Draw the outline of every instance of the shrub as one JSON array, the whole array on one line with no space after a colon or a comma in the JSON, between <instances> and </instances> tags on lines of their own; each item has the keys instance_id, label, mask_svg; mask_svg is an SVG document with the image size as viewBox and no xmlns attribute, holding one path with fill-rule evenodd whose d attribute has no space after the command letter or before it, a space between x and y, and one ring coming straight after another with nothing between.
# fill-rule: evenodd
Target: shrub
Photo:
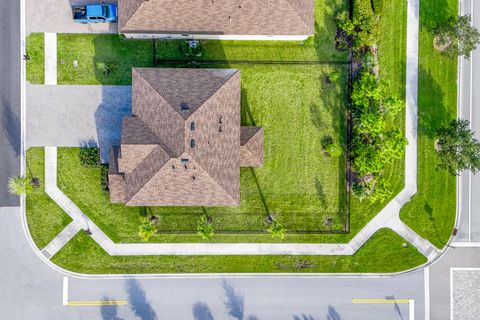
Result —
<instances>
[{"instance_id":1,"label":"shrub","mask_svg":"<svg viewBox=\"0 0 480 320\"><path fill-rule=\"evenodd\" d=\"M373 9L375 13L375 14L380 15L382 13L384 4L384 0L372 0Z\"/></svg>"},{"instance_id":2,"label":"shrub","mask_svg":"<svg viewBox=\"0 0 480 320\"><path fill-rule=\"evenodd\" d=\"M287 230L285 228L281 223L274 219L271 223L267 230L271 234L273 238L278 237L276 238L284 239Z\"/></svg>"},{"instance_id":3,"label":"shrub","mask_svg":"<svg viewBox=\"0 0 480 320\"><path fill-rule=\"evenodd\" d=\"M109 166L106 164L102 164L101 167L101 185L102 191L106 191L105 192L109 190L108 183L108 174Z\"/></svg>"},{"instance_id":4,"label":"shrub","mask_svg":"<svg viewBox=\"0 0 480 320\"><path fill-rule=\"evenodd\" d=\"M157 231L157 229L155 225L149 222L147 218L142 218L141 220L141 224L138 229L138 234L142 241L146 242L149 241L150 237L154 235Z\"/></svg>"},{"instance_id":5,"label":"shrub","mask_svg":"<svg viewBox=\"0 0 480 320\"><path fill-rule=\"evenodd\" d=\"M95 147L81 147L80 150L79 155L82 165L87 166L98 166L100 163L100 157L99 148Z\"/></svg>"},{"instance_id":6,"label":"shrub","mask_svg":"<svg viewBox=\"0 0 480 320\"><path fill-rule=\"evenodd\" d=\"M204 216L201 216L197 223L197 234L201 236L202 239L207 240L211 238L214 234L214 229L212 224L208 216L206 215L202 215Z\"/></svg>"},{"instance_id":7,"label":"shrub","mask_svg":"<svg viewBox=\"0 0 480 320\"><path fill-rule=\"evenodd\" d=\"M332 71L328 76L328 78L331 82L336 83L339 81L340 77L340 73L337 71Z\"/></svg>"},{"instance_id":8,"label":"shrub","mask_svg":"<svg viewBox=\"0 0 480 320\"><path fill-rule=\"evenodd\" d=\"M391 185L390 184L384 177L380 177L375 183L373 191L371 195L370 194L370 199L373 203L374 202L378 201L382 203L389 199L392 196L393 192L391 189Z\"/></svg>"},{"instance_id":9,"label":"shrub","mask_svg":"<svg viewBox=\"0 0 480 320\"><path fill-rule=\"evenodd\" d=\"M112 73L117 66L117 64L115 63L109 63L101 62L97 62L96 65L97 70L103 74L103 75L108 76Z\"/></svg>"},{"instance_id":10,"label":"shrub","mask_svg":"<svg viewBox=\"0 0 480 320\"><path fill-rule=\"evenodd\" d=\"M322 139L322 147L324 151L324 152L333 157L340 157L343 153L342 149L338 144L334 142L332 137L331 136L327 136Z\"/></svg>"}]
</instances>

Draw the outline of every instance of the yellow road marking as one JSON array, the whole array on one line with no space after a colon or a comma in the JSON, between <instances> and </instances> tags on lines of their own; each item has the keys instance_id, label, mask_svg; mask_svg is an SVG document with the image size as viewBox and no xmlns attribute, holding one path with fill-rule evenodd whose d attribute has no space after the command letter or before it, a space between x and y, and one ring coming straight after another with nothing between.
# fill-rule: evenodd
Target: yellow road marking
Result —
<instances>
[{"instance_id":1,"label":"yellow road marking","mask_svg":"<svg viewBox=\"0 0 480 320\"><path fill-rule=\"evenodd\" d=\"M353 298L352 301L353 304L408 304L410 303L410 299L357 299Z\"/></svg>"},{"instance_id":2,"label":"yellow road marking","mask_svg":"<svg viewBox=\"0 0 480 320\"><path fill-rule=\"evenodd\" d=\"M99 306L118 305L126 305L128 301L124 300L97 300L93 301L69 301L66 306Z\"/></svg>"}]
</instances>

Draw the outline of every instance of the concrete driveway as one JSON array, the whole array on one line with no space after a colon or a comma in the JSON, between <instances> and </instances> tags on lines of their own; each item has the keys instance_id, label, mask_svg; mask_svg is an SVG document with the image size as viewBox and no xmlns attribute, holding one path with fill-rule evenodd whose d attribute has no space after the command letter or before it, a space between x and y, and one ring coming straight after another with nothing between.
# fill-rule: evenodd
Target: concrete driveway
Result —
<instances>
[{"instance_id":1,"label":"concrete driveway","mask_svg":"<svg viewBox=\"0 0 480 320\"><path fill-rule=\"evenodd\" d=\"M108 146L113 145L118 145L120 141L122 118L131 114L131 86L80 86L70 85L64 86L34 85L27 84L26 123L26 148L36 146L57 146L74 147L94 142L100 146L103 161L108 161Z\"/></svg>"},{"instance_id":2,"label":"concrete driveway","mask_svg":"<svg viewBox=\"0 0 480 320\"><path fill-rule=\"evenodd\" d=\"M68 33L117 33L118 28L116 23L98 23L82 24L73 22L71 7L73 5L91 3L102 3L98 0L26 0L26 29L27 35L32 32ZM115 3L114 1L102 1L107 3Z\"/></svg>"}]
</instances>

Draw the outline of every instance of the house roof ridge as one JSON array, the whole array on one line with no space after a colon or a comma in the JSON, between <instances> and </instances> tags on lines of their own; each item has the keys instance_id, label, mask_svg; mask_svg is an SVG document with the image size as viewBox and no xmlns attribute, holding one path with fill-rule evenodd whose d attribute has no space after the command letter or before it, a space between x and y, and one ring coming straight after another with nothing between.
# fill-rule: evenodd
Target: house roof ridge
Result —
<instances>
[{"instance_id":1,"label":"house roof ridge","mask_svg":"<svg viewBox=\"0 0 480 320\"><path fill-rule=\"evenodd\" d=\"M286 4L290 7L297 16L302 24L307 30L309 27L309 26L307 22L303 16L298 12L297 8L294 7L291 2L292 0L288 0L284 0ZM294 1L300 1L298 0L293 0Z\"/></svg>"},{"instance_id":2,"label":"house roof ridge","mask_svg":"<svg viewBox=\"0 0 480 320\"><path fill-rule=\"evenodd\" d=\"M143 159L131 172L125 175L126 178L131 175L135 175L138 171L142 171L144 168L143 164L148 161L153 157L159 158L162 154L154 154L154 152L160 150L167 154L169 157L166 161L162 163L160 167L151 174L143 181L139 185L131 196L129 194L128 189L126 189L126 203L133 199L143 188L166 164L171 158L165 150L158 144L154 149L152 149L148 156ZM159 160L156 164L157 163L161 163ZM160 160L162 159L157 159Z\"/></svg>"},{"instance_id":3,"label":"house roof ridge","mask_svg":"<svg viewBox=\"0 0 480 320\"><path fill-rule=\"evenodd\" d=\"M221 89L228 83L232 80L234 76L238 74L241 71L238 69L217 69L220 70L233 70L236 72L233 72L223 84L210 95L196 110L185 119L185 121L187 121L201 109L216 95L217 95L220 90Z\"/></svg>"}]
</instances>

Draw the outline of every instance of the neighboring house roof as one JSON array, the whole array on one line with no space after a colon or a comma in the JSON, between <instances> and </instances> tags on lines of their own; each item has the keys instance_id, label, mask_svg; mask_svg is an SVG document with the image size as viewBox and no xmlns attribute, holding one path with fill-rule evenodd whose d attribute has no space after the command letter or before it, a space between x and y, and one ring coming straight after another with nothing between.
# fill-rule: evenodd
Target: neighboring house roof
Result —
<instances>
[{"instance_id":1,"label":"neighboring house roof","mask_svg":"<svg viewBox=\"0 0 480 320\"><path fill-rule=\"evenodd\" d=\"M241 132L240 165L244 167L260 167L263 163L263 128L259 127L251 126L241 126Z\"/></svg>"},{"instance_id":2,"label":"neighboring house roof","mask_svg":"<svg viewBox=\"0 0 480 320\"><path fill-rule=\"evenodd\" d=\"M119 29L121 33L146 33L179 34L257 35L312 35L314 31L314 0L167 0L119 0Z\"/></svg>"},{"instance_id":3,"label":"neighboring house roof","mask_svg":"<svg viewBox=\"0 0 480 320\"><path fill-rule=\"evenodd\" d=\"M120 150L112 149L110 157L109 184L112 202L120 202L128 205L203 206L238 205L240 201L241 130L240 123L240 71L233 69L132 69L132 109L133 117L124 118ZM263 129L256 127L248 127L245 146L254 156L250 162L258 166L260 154L263 160L263 146L259 145L260 137L263 143Z\"/></svg>"}]
</instances>

